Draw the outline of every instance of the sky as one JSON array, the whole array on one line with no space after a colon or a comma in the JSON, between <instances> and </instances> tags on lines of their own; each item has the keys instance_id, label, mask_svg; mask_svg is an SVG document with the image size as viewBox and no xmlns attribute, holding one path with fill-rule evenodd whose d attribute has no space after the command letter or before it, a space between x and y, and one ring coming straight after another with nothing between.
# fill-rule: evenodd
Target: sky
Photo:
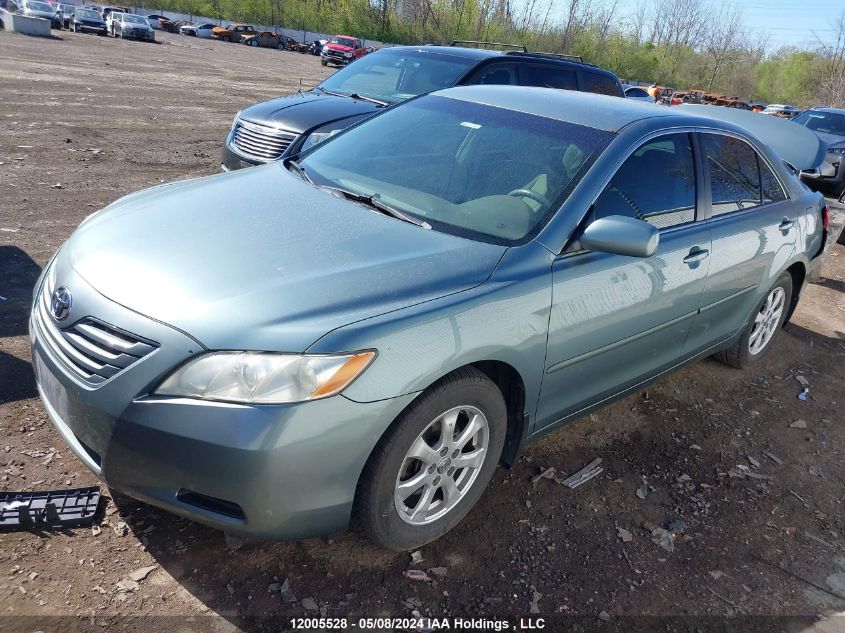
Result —
<instances>
[{"instance_id":1,"label":"sky","mask_svg":"<svg viewBox=\"0 0 845 633\"><path fill-rule=\"evenodd\" d=\"M797 46L806 45L815 49L818 45L818 39L829 40L835 35L832 24L845 10L845 0L704 0L713 7L714 12L720 11L723 4L739 7L742 12L744 25L748 28L766 35L769 43L769 50L776 50L783 46ZM641 0L618 0L618 10L622 16L633 14ZM560 0L561 14L568 2ZM607 5L613 0L604 0Z\"/></svg>"}]
</instances>

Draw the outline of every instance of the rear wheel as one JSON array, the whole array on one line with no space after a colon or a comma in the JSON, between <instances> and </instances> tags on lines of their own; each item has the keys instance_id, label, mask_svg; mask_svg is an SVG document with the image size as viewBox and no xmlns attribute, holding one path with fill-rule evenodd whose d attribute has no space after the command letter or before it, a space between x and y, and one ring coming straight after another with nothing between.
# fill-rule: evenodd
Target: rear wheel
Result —
<instances>
[{"instance_id":1,"label":"rear wheel","mask_svg":"<svg viewBox=\"0 0 845 633\"><path fill-rule=\"evenodd\" d=\"M758 305L749 322L746 326L740 339L731 347L717 354L716 358L734 367L741 368L747 368L757 362L767 354L776 335L786 320L792 300L793 291L792 276L788 273L783 273Z\"/></svg>"},{"instance_id":2,"label":"rear wheel","mask_svg":"<svg viewBox=\"0 0 845 633\"><path fill-rule=\"evenodd\" d=\"M462 520L479 499L493 474L501 454L507 426L506 406L500 389L483 374L474 368L464 368L438 381L409 406L399 417L374 450L362 474L355 505L355 522L370 539L388 548L399 551L414 549L440 537Z\"/></svg>"}]
</instances>

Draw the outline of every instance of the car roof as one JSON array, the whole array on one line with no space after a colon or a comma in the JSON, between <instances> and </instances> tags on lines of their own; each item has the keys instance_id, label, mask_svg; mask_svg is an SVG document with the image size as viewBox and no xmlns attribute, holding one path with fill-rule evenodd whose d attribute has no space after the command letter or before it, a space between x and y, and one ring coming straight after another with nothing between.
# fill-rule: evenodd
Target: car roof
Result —
<instances>
[{"instance_id":1,"label":"car roof","mask_svg":"<svg viewBox=\"0 0 845 633\"><path fill-rule=\"evenodd\" d=\"M649 118L689 118L683 113L678 113L669 108L657 108L652 104L605 95L576 91L520 86L475 85L449 88L431 94L464 101L497 107L613 132L617 132L632 122ZM711 125L713 120L707 120Z\"/></svg>"},{"instance_id":2,"label":"car roof","mask_svg":"<svg viewBox=\"0 0 845 633\"><path fill-rule=\"evenodd\" d=\"M811 108L813 111L817 111L829 113L845 114L845 109L838 108L822 107Z\"/></svg>"}]
</instances>

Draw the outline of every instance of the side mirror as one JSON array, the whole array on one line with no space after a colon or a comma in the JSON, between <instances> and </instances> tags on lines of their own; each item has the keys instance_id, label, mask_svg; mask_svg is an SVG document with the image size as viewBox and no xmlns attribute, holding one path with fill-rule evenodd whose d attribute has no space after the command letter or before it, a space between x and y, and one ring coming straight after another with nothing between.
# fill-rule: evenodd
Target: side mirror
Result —
<instances>
[{"instance_id":1,"label":"side mirror","mask_svg":"<svg viewBox=\"0 0 845 633\"><path fill-rule=\"evenodd\" d=\"M652 225L646 222L625 216L607 216L591 223L585 230L579 240L582 247L588 250L635 257L649 257L656 252L659 242L659 234L657 229Z\"/></svg>"}]
</instances>

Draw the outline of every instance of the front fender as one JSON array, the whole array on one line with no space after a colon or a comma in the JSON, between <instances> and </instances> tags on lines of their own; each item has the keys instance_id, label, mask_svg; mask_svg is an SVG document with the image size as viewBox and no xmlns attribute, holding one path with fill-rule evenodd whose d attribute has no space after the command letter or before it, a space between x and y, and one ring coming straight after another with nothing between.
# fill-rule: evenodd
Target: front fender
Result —
<instances>
[{"instance_id":1,"label":"front fender","mask_svg":"<svg viewBox=\"0 0 845 633\"><path fill-rule=\"evenodd\" d=\"M350 324L330 332L310 347L308 353L324 353L366 348L379 350L377 358L364 374L344 391L344 396L357 402L370 402L421 391L443 376L462 366L481 361L498 361L510 365L522 378L525 388L525 412L533 417L542 382L551 300L551 269L553 258L550 252L536 242L509 249L490 278L479 286L459 293Z\"/></svg>"}]
</instances>

